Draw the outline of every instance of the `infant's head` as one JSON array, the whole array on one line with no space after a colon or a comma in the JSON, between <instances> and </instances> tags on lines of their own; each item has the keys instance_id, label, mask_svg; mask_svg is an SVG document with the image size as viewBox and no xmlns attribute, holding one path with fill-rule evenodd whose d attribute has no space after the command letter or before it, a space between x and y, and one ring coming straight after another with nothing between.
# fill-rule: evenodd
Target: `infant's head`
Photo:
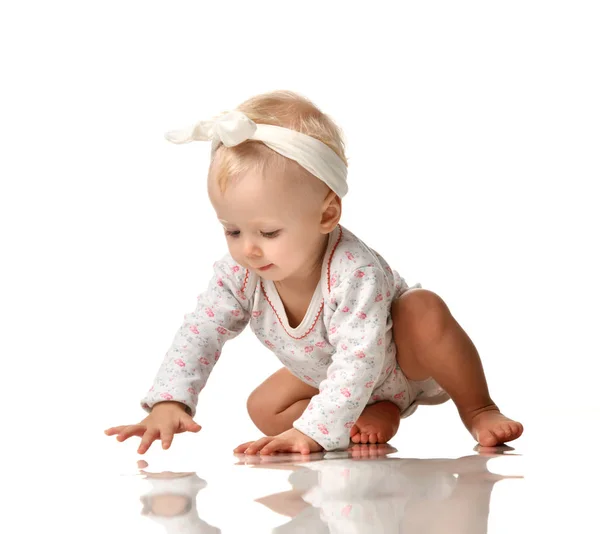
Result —
<instances>
[{"instance_id":1,"label":"infant's head","mask_svg":"<svg viewBox=\"0 0 600 534\"><path fill-rule=\"evenodd\" d=\"M276 281L291 280L300 281L318 271L327 243L329 233L336 227L341 215L341 199L327 185L296 162L272 150L260 141L250 140L229 148L221 144L215 152L208 172L208 193L218 218L224 229L230 253L238 263L263 277ZM290 91L278 91L255 96L236 108L258 124L268 124L292 129L320 140L331 148L346 163L342 133L332 120L307 99ZM260 269L271 264L267 270Z\"/></svg>"}]
</instances>

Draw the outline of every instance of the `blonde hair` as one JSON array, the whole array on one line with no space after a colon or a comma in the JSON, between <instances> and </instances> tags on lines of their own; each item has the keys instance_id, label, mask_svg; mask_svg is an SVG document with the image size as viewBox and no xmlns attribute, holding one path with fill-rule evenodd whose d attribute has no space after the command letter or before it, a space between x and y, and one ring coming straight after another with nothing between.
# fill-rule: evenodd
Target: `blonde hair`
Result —
<instances>
[{"instance_id":1,"label":"blonde hair","mask_svg":"<svg viewBox=\"0 0 600 534\"><path fill-rule=\"evenodd\" d=\"M327 145L347 164L343 134L334 121L307 98L291 91L280 90L253 96L235 108L244 113L257 124L267 124L289 128L318 139ZM285 175L286 179L306 181L307 175L314 178L312 174L297 163L272 150L260 141L249 140L236 146L228 147L220 145L210 163L208 175L216 179L222 193L230 182L248 172L257 173L265 178L272 175Z\"/></svg>"}]
</instances>

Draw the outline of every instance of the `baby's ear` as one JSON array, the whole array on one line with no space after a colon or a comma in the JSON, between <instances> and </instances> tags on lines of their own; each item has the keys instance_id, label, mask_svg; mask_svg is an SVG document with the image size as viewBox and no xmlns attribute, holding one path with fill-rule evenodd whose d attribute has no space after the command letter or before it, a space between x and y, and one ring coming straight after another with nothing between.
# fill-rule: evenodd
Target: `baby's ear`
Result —
<instances>
[{"instance_id":1,"label":"baby's ear","mask_svg":"<svg viewBox=\"0 0 600 534\"><path fill-rule=\"evenodd\" d=\"M323 209L321 219L321 226L324 232L327 233L331 232L337 225L341 217L342 211L341 199L334 191L330 191L323 203Z\"/></svg>"}]
</instances>

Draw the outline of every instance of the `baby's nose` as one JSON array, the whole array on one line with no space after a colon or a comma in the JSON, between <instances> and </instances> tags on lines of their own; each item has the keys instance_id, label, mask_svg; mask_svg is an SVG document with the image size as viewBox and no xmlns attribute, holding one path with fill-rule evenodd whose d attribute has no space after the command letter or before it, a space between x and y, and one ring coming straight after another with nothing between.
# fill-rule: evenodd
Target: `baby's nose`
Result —
<instances>
[{"instance_id":1,"label":"baby's nose","mask_svg":"<svg viewBox=\"0 0 600 534\"><path fill-rule=\"evenodd\" d=\"M244 252L247 258L253 258L262 256L262 253L260 249L257 244L253 241L249 240L244 243Z\"/></svg>"}]
</instances>

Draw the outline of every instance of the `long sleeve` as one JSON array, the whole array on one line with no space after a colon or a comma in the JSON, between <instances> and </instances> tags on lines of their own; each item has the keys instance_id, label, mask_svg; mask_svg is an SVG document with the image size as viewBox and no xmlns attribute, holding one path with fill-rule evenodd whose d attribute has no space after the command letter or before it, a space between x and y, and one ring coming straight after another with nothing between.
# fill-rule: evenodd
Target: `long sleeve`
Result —
<instances>
[{"instance_id":1,"label":"long sleeve","mask_svg":"<svg viewBox=\"0 0 600 534\"><path fill-rule=\"evenodd\" d=\"M166 354L149 391L141 401L141 407L149 413L155 403L168 400L178 401L186 405L191 415L195 415L198 397L220 355L222 348L226 341L234 338L241 333L250 320L252 306L253 294L247 294L249 273L228 255L214 264L214 274L206 290L198 296L195 311L184 315L184 321L178 330L170 347Z\"/></svg>"},{"instance_id":2,"label":"long sleeve","mask_svg":"<svg viewBox=\"0 0 600 534\"><path fill-rule=\"evenodd\" d=\"M364 409L381 372L385 360L386 342L386 333L391 327L388 323L390 304L390 285L384 272L378 267L370 265L355 270L342 280L331 292L336 304L329 326L329 339L335 350L325 379L319 384L319 393L315 395L300 418L294 422L293 426L316 441L327 451L348 448L350 430Z\"/></svg>"}]
</instances>

